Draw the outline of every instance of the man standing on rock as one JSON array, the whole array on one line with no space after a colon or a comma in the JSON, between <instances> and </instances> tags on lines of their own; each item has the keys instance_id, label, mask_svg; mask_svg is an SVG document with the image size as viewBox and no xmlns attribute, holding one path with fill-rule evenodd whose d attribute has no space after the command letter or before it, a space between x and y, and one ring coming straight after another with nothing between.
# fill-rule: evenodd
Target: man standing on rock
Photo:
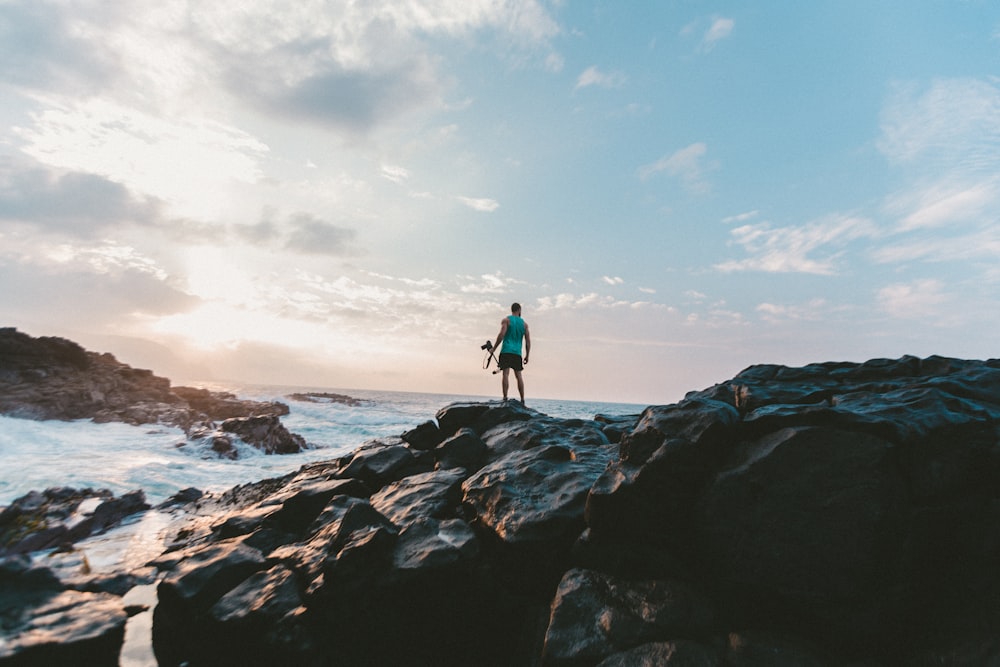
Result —
<instances>
[{"instance_id":1,"label":"man standing on rock","mask_svg":"<svg viewBox=\"0 0 1000 667\"><path fill-rule=\"evenodd\" d=\"M521 304L514 302L511 307L511 315L504 318L501 323L501 328L494 346L499 352L498 362L502 375L502 391L504 400L508 400L509 372L513 368L522 405L525 403L524 392L524 384L522 374L522 338L524 343L523 365L528 363L531 345L528 325L521 317Z\"/></svg>"}]
</instances>

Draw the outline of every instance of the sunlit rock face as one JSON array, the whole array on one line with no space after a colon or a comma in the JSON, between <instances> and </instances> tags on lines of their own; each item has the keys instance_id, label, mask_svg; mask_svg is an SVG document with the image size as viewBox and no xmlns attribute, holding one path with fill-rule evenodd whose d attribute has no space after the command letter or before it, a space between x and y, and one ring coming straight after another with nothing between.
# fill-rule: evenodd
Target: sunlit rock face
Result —
<instances>
[{"instance_id":1,"label":"sunlit rock face","mask_svg":"<svg viewBox=\"0 0 1000 667\"><path fill-rule=\"evenodd\" d=\"M1000 362L906 357L895 360L749 368L730 380L623 421L559 420L509 402L454 404L398 438L370 442L346 457L304 467L295 473L195 499L192 519L154 563L161 581L152 637L160 664L581 665L687 664L708 665L982 665L1000 658ZM53 586L35 571L39 586Z\"/></svg>"}]
</instances>

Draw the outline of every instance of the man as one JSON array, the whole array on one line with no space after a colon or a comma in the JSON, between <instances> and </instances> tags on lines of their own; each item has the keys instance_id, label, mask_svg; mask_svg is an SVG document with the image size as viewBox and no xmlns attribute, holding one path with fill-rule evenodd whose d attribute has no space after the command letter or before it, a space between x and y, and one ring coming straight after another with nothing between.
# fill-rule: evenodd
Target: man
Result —
<instances>
[{"instance_id":1,"label":"man","mask_svg":"<svg viewBox=\"0 0 1000 667\"><path fill-rule=\"evenodd\" d=\"M521 304L514 302L511 307L511 315L504 318L501 323L501 328L494 346L499 352L498 363L502 373L502 391L504 400L508 400L509 372L513 368L522 405L525 403L522 370L522 338L524 343L523 365L528 363L531 345L528 325L521 317Z\"/></svg>"}]
</instances>

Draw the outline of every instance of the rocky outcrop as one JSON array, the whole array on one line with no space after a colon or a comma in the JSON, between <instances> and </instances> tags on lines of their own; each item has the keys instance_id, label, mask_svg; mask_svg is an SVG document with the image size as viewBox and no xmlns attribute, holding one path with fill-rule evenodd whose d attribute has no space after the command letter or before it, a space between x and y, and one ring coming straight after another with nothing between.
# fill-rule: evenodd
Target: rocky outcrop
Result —
<instances>
[{"instance_id":1,"label":"rocky outcrop","mask_svg":"<svg viewBox=\"0 0 1000 667\"><path fill-rule=\"evenodd\" d=\"M193 535L164 559L156 646L171 653L165 664L210 663L239 653L305 664L336 655L348 664L701 665L979 664L1000 658L1000 538L1000 362L905 358L854 364L818 364L801 368L757 366L673 405L650 407L632 423L553 419L511 403L453 404L396 441L371 443L352 456L275 481L217 528ZM321 484L349 484L314 502L291 523L283 518L297 491Z\"/></svg>"},{"instance_id":2,"label":"rocky outcrop","mask_svg":"<svg viewBox=\"0 0 1000 667\"><path fill-rule=\"evenodd\" d=\"M77 489L63 487L31 492L15 500L0 512L0 558L14 554L22 554L53 548L66 548L90 536L102 533L118 525L127 517L150 508L142 491L138 490L116 498L109 490Z\"/></svg>"},{"instance_id":3,"label":"rocky outcrop","mask_svg":"<svg viewBox=\"0 0 1000 667\"><path fill-rule=\"evenodd\" d=\"M803 367L757 366L672 405L650 407L633 422L552 419L513 402L453 404L400 438L368 443L349 456L196 500L198 518L154 564L161 574L152 634L159 664L289 664L610 666L668 664L726 667L750 665L983 665L1000 661L1000 373L1000 362L906 357L862 363L825 363Z\"/></svg>"},{"instance_id":4,"label":"rocky outcrop","mask_svg":"<svg viewBox=\"0 0 1000 667\"><path fill-rule=\"evenodd\" d=\"M236 457L233 436L268 453L295 453L307 446L302 438L287 431L278 418L290 412L284 403L242 400L230 393L189 387L172 387L168 379L156 376L150 370L136 369L117 361L112 355L89 352L74 342L54 337L33 338L12 328L0 328L0 413L18 418L67 420L90 419L96 422L122 422L136 425L158 423L182 428L190 438L208 439L220 456Z\"/></svg>"},{"instance_id":5,"label":"rocky outcrop","mask_svg":"<svg viewBox=\"0 0 1000 667\"><path fill-rule=\"evenodd\" d=\"M112 594L68 589L46 568L33 567L26 556L11 556L0 561L0 665L74 665L117 666L128 616L121 597Z\"/></svg>"}]
</instances>

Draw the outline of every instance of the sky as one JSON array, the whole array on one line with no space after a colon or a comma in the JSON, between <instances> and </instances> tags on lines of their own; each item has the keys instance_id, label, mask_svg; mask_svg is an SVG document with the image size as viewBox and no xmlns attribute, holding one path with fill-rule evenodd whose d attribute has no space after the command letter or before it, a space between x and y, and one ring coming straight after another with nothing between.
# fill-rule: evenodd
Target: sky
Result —
<instances>
[{"instance_id":1,"label":"sky","mask_svg":"<svg viewBox=\"0 0 1000 667\"><path fill-rule=\"evenodd\" d=\"M640 1L510 0L245 0L237 3L184 0L0 0L0 322L34 336L63 336L179 383L217 381L497 396L500 378L483 369L482 343L495 338L512 302L521 302L533 343L525 380L529 397L663 404L731 378L748 366L939 355L979 359L996 357L1000 311L1000 4L989 0Z\"/></svg>"}]
</instances>

